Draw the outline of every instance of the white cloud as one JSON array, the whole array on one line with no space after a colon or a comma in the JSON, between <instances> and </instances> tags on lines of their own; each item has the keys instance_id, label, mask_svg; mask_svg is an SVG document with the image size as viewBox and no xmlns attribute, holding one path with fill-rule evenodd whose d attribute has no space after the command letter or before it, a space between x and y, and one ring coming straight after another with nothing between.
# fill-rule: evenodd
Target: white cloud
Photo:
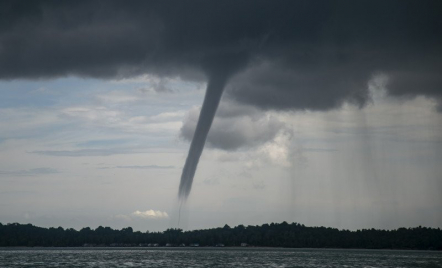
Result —
<instances>
[{"instance_id":1,"label":"white cloud","mask_svg":"<svg viewBox=\"0 0 442 268\"><path fill-rule=\"evenodd\" d=\"M265 144L260 148L259 148L258 152L265 155L273 164L282 166L287 167L291 165L289 158L289 147L291 142L292 136L291 132L285 131L287 132L280 132L272 141Z\"/></svg>"},{"instance_id":2,"label":"white cloud","mask_svg":"<svg viewBox=\"0 0 442 268\"><path fill-rule=\"evenodd\" d=\"M248 114L247 106L246 108L231 104L226 106L231 108L229 113L226 108L220 110L220 115L216 115L207 138L208 145L217 148L225 150L236 150L242 148L247 148L256 147L274 139L278 133L285 130L286 126L274 115L269 112L258 112L251 109L252 114ZM180 131L180 135L184 140L191 141L195 132L201 108L193 107L188 113L182 124Z\"/></svg>"},{"instance_id":3,"label":"white cloud","mask_svg":"<svg viewBox=\"0 0 442 268\"><path fill-rule=\"evenodd\" d=\"M159 219L169 218L169 214L168 216L167 212L163 212L158 210L154 210L150 209L152 210L140 211L138 210L132 213L133 216L142 218Z\"/></svg>"},{"instance_id":4,"label":"white cloud","mask_svg":"<svg viewBox=\"0 0 442 268\"><path fill-rule=\"evenodd\" d=\"M182 80L178 78L167 78L146 74L145 75L135 76L137 77L125 78L111 81L112 83L121 84L138 84L144 86L138 89L139 93L147 94L167 93L174 92L170 87L172 83L182 83Z\"/></svg>"},{"instance_id":5,"label":"white cloud","mask_svg":"<svg viewBox=\"0 0 442 268\"><path fill-rule=\"evenodd\" d=\"M164 212L159 210L155 210L151 209L152 210L140 211L138 210L130 214L131 215L119 214L112 217L118 220L129 221L135 220L136 218L147 219L165 219L169 218L168 212Z\"/></svg>"},{"instance_id":6,"label":"white cloud","mask_svg":"<svg viewBox=\"0 0 442 268\"><path fill-rule=\"evenodd\" d=\"M150 83L159 81L160 79L159 77L148 74L144 74L142 75L128 78L118 79L111 80L112 83L122 84L139 83Z\"/></svg>"},{"instance_id":7,"label":"white cloud","mask_svg":"<svg viewBox=\"0 0 442 268\"><path fill-rule=\"evenodd\" d=\"M184 117L187 111L181 110L173 112L166 112L155 115L150 117L151 120L160 121L174 119L178 118L180 119Z\"/></svg>"}]
</instances>

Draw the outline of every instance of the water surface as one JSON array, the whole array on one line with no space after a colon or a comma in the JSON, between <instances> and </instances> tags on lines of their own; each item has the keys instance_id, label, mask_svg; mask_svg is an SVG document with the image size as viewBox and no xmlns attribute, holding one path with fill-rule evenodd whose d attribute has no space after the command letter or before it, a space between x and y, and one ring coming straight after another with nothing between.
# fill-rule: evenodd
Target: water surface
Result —
<instances>
[{"instance_id":1,"label":"water surface","mask_svg":"<svg viewBox=\"0 0 442 268\"><path fill-rule=\"evenodd\" d=\"M389 267L414 268L424 267L429 268L442 268L442 252L428 251L401 251L383 250L299 249L261 248L123 248L49 248L33 249L26 248L20 249L2 248L0 252L0 267L142 267L300 267L319 268L340 267L391 268Z\"/></svg>"}]
</instances>

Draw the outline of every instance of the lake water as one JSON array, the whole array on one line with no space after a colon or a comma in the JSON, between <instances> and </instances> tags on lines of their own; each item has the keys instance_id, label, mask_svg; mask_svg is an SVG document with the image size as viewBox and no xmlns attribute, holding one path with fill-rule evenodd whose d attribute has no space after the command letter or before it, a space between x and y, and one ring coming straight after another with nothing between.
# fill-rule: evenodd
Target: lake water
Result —
<instances>
[{"instance_id":1,"label":"lake water","mask_svg":"<svg viewBox=\"0 0 442 268\"><path fill-rule=\"evenodd\" d=\"M142 267L310 267L314 268L337 267L379 267L385 268L389 267L414 268L422 267L431 268L442 268L442 252L416 251L368 250L360 250L292 249L268 248L153 248L64 248L18 249L2 248L0 252L0 267Z\"/></svg>"}]
</instances>

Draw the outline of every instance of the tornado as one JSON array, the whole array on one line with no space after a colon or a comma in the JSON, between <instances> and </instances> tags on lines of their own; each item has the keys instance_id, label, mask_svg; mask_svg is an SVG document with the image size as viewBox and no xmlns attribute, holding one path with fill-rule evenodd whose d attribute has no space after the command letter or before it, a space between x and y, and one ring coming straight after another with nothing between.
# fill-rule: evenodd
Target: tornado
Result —
<instances>
[{"instance_id":1,"label":"tornado","mask_svg":"<svg viewBox=\"0 0 442 268\"><path fill-rule=\"evenodd\" d=\"M202 154L208 133L210 129L222 95L227 79L223 76L216 76L214 77L210 77L207 86L205 97L195 131L181 176L178 196L181 201L185 201L189 195L192 186L193 180L201 154Z\"/></svg>"}]
</instances>

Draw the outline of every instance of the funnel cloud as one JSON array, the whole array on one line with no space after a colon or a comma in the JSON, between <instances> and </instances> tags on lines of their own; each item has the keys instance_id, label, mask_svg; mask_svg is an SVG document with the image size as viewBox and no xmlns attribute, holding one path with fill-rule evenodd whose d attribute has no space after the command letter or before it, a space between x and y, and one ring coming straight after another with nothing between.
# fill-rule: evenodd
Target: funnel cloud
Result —
<instances>
[{"instance_id":1,"label":"funnel cloud","mask_svg":"<svg viewBox=\"0 0 442 268\"><path fill-rule=\"evenodd\" d=\"M199 160L201 155L211 126L222 95L226 80L224 77L216 77L209 80L207 87L206 93L194 135L192 140L187 158L183 169L179 189L179 198L182 200L186 200L190 193L193 180Z\"/></svg>"}]
</instances>

